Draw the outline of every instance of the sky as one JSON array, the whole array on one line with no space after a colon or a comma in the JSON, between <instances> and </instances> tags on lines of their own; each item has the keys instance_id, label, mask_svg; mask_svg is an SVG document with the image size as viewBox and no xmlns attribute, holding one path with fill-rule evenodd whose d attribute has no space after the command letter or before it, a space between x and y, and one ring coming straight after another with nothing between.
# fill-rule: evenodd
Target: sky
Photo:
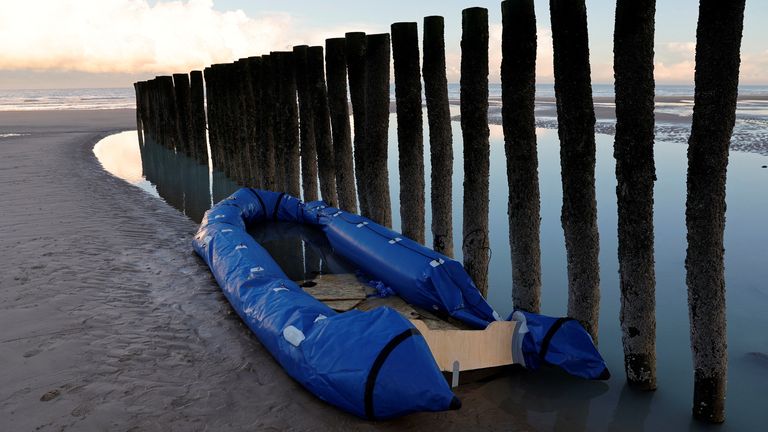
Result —
<instances>
[{"instance_id":1,"label":"sky","mask_svg":"<svg viewBox=\"0 0 768 432\"><path fill-rule=\"evenodd\" d=\"M441 15L445 17L448 81L459 82L461 10L467 7L480 6L489 8L491 82L499 82L501 24L500 1L418 0L388 0L384 2L364 0L190 0L178 1L156 0L1 0L3 12L0 16L0 89L111 87L128 87L134 82L159 75L200 69L214 63L230 62L239 58L287 49L299 44L322 45L327 37L338 37L349 31L388 32L390 24L401 21L416 21L421 25L424 16ZM657 0L655 75L658 84L693 84L693 77L698 0ZM742 48L741 84L768 84L768 0L747 0ZM594 83L612 84L612 44L615 0L587 0L592 78ZM538 34L537 81L544 84L553 82L551 35L547 0L535 0Z\"/></svg>"}]
</instances>

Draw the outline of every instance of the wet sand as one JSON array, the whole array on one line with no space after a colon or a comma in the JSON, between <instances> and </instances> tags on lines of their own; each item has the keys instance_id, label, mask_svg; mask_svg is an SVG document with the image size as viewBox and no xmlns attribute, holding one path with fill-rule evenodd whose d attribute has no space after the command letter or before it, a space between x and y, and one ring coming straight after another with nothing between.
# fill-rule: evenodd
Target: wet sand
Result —
<instances>
[{"instance_id":1,"label":"wet sand","mask_svg":"<svg viewBox=\"0 0 768 432\"><path fill-rule=\"evenodd\" d=\"M768 155L768 96L747 94L739 97L735 124L731 141L730 150ZM655 118L656 124L655 135L656 141L687 144L690 136L693 108L693 96L658 96L654 99L656 103ZM616 123L614 97L595 96L594 105L596 121L595 130L597 134L615 135ZM537 128L554 129L558 128L556 101L555 97L536 97L536 124ZM489 97L489 123L502 126L502 100L498 97ZM461 103L458 99L449 102L456 107ZM460 122L460 115L455 115L452 120Z\"/></svg>"},{"instance_id":2,"label":"wet sand","mask_svg":"<svg viewBox=\"0 0 768 432\"><path fill-rule=\"evenodd\" d=\"M537 397L521 393L517 385L531 375L516 372L496 380L463 386L456 392L465 405L460 411L418 414L385 423L368 423L323 403L290 379L234 314L203 263L193 253L189 242L197 225L170 206L102 170L91 149L105 134L135 128L134 110L0 112L0 134L22 134L0 139L0 250L0 365L0 430L336 430L390 429L395 430L528 430L525 406ZM578 428L588 411L578 403L562 407L563 420ZM604 385L574 381L571 390L587 403L583 390L604 393Z\"/></svg>"}]
</instances>

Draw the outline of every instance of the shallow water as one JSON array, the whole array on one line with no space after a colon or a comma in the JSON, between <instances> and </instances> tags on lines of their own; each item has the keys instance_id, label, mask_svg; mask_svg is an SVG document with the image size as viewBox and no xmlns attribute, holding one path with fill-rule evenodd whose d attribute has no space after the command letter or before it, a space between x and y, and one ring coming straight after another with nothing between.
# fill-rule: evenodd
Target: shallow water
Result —
<instances>
[{"instance_id":1,"label":"shallow water","mask_svg":"<svg viewBox=\"0 0 768 432\"><path fill-rule=\"evenodd\" d=\"M597 135L596 181L601 248L601 293L600 348L614 375L608 382L588 382L570 379L552 371L535 374L523 374L491 383L502 414L524 408L528 423L533 429L604 430L652 430L709 429L689 418L693 386L684 263L685 255L685 197L686 145L662 142L656 143L657 182L655 192L655 216L656 234L658 391L645 394L633 392L625 387L619 318L619 298L616 230L617 223L612 136ZM765 390L768 386L768 315L764 314L768 307L768 227L768 192L765 187L768 177L768 157L753 153L731 152L728 177L727 223L725 236L729 351L729 376L726 423L714 430L760 430L768 421ZM113 135L101 141L94 150L108 171L163 199L198 222L206 209L239 188L222 175L151 142L140 156L136 131ZM564 241L560 224L561 188L558 139L555 129L537 129L541 184L542 313L563 316L567 303L567 280ZM504 316L511 311L511 275L506 208L507 192L502 127L491 125L490 231L491 249L489 302ZM300 235L286 232L286 243L262 238L265 245L279 261L291 261L291 257L305 257L301 268L285 269L290 272L313 271ZM462 144L459 124L454 122L454 233L461 233ZM390 149L389 167L394 229L399 231L396 122L394 114L390 122ZM285 248L287 243L293 244L280 259L276 248ZM427 185L429 177L429 156L425 153ZM431 244L431 235L427 229L427 244ZM427 208L427 227L431 216Z\"/></svg>"}]
</instances>

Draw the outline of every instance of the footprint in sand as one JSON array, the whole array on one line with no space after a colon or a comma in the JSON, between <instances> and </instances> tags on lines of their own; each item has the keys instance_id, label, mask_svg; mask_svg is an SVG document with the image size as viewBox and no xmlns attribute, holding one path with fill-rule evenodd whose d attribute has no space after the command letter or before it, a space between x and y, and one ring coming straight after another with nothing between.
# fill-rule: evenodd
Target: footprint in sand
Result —
<instances>
[{"instance_id":1,"label":"footprint in sand","mask_svg":"<svg viewBox=\"0 0 768 432\"><path fill-rule=\"evenodd\" d=\"M60 395L60 391L58 389L54 389L45 393L45 394L41 396L40 401L46 402L54 399Z\"/></svg>"},{"instance_id":2,"label":"footprint in sand","mask_svg":"<svg viewBox=\"0 0 768 432\"><path fill-rule=\"evenodd\" d=\"M25 358L28 358L33 357L41 352L42 352L42 350L37 348L28 351L23 354L24 359Z\"/></svg>"}]
</instances>

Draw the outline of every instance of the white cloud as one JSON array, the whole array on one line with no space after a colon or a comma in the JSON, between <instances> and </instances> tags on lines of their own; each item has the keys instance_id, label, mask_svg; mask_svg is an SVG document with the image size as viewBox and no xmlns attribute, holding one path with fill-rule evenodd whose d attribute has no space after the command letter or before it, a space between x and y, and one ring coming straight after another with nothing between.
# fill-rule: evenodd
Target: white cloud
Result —
<instances>
[{"instance_id":1,"label":"white cloud","mask_svg":"<svg viewBox=\"0 0 768 432\"><path fill-rule=\"evenodd\" d=\"M553 53L551 32L548 27L539 27L537 30L537 47L536 76L537 82L553 82ZM503 26L499 23L489 25L489 81L493 83L500 83L500 70L502 57L501 44ZM460 76L460 66L461 54L460 49L452 50L448 49L446 53L447 77L449 82L459 82Z\"/></svg>"},{"instance_id":2,"label":"white cloud","mask_svg":"<svg viewBox=\"0 0 768 432\"><path fill-rule=\"evenodd\" d=\"M67 70L102 73L120 73L185 71L219 62L228 62L238 58L284 49L303 43L322 44L325 37L340 36L349 29L310 29L283 12L249 18L242 10L222 12L214 10L212 0L198 0L163 2L150 6L146 0L28 0L4 6L0 21L0 69Z\"/></svg>"}]
</instances>

